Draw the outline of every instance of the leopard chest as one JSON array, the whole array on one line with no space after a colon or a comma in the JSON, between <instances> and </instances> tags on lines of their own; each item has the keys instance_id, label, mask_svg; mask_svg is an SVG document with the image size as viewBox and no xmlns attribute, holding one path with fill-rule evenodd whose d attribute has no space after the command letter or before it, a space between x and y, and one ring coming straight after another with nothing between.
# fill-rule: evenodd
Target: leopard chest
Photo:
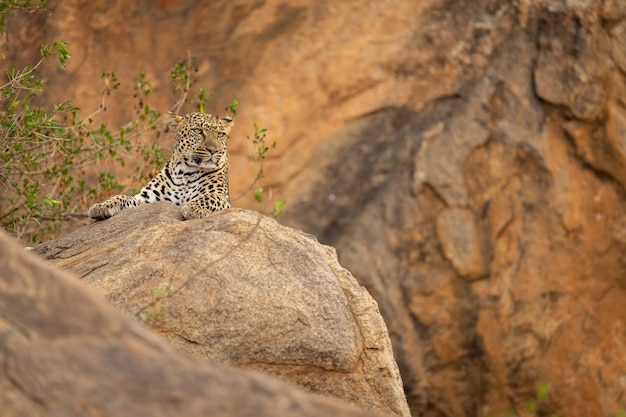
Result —
<instances>
[{"instance_id":1,"label":"leopard chest","mask_svg":"<svg viewBox=\"0 0 626 417\"><path fill-rule=\"evenodd\" d=\"M204 170L191 170L183 164L175 164L165 167L163 171L164 174L163 179L167 182L161 186L164 199L179 205L184 205L196 197L207 194L228 194L227 181L228 181L225 169L208 172Z\"/></svg>"}]
</instances>

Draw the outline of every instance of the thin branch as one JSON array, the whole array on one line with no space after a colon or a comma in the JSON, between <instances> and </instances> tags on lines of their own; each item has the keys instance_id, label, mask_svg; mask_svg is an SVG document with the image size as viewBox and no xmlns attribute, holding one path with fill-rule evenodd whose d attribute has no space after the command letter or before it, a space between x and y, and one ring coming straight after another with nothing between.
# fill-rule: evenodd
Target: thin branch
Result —
<instances>
[{"instance_id":1,"label":"thin branch","mask_svg":"<svg viewBox=\"0 0 626 417\"><path fill-rule=\"evenodd\" d=\"M13 78L9 77L9 81L0 87L0 89L3 89L14 84L17 84L17 87L13 86L14 88L27 89L31 89L33 88L23 86L18 82L22 79L27 76L33 73L43 62L45 58L41 58L33 67L28 70L25 69L21 72L18 71Z\"/></svg>"}]
</instances>

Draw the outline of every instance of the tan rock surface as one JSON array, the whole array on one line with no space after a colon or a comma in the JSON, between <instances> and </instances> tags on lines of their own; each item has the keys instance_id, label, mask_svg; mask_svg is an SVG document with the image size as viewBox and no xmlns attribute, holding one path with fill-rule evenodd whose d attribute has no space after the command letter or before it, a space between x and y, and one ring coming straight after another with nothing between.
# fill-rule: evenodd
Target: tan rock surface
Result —
<instances>
[{"instance_id":1,"label":"tan rock surface","mask_svg":"<svg viewBox=\"0 0 626 417\"><path fill-rule=\"evenodd\" d=\"M368 412L347 406L342 402L304 392L274 378L252 372L246 372L190 358L168 348L146 329L109 305L97 294L68 273L54 268L24 250L0 231L0 413L3 417L22 416L43 417L122 416L290 416L294 417L327 415L348 416L371 416Z\"/></svg>"},{"instance_id":2,"label":"tan rock surface","mask_svg":"<svg viewBox=\"0 0 626 417\"><path fill-rule=\"evenodd\" d=\"M374 300L338 262L333 249L319 244L311 237L255 212L234 209L220 212L199 221L182 221L179 208L169 203L156 203L125 211L105 221L97 222L57 239L37 246L34 250L57 266L74 272L85 282L96 288L121 309L145 321L175 348L209 360L268 372L317 392L341 398L370 410L405 416L409 415L400 377L385 325Z\"/></svg>"},{"instance_id":3,"label":"tan rock surface","mask_svg":"<svg viewBox=\"0 0 626 417\"><path fill-rule=\"evenodd\" d=\"M442 211L438 216L436 220L436 225L437 237L442 247L442 251L444 255L452 264L456 272L459 276L471 279L481 278L487 274L486 263L482 248L482 240L479 234L473 212L468 209L450 208Z\"/></svg>"},{"instance_id":4,"label":"tan rock surface","mask_svg":"<svg viewBox=\"0 0 626 417\"><path fill-rule=\"evenodd\" d=\"M278 141L277 154L267 164L265 188L272 187L275 198L288 200L282 222L303 229L337 248L340 260L375 297L388 326L414 416L499 416L511 411L521 413L541 382L549 382L553 390L539 412L574 417L613 416L626 406L624 338L625 319L626 183L626 7L618 0L570 1L431 0L364 3L354 0L331 3L307 1L270 0L263 2L233 2L194 6L192 1L163 1L146 13L143 6L119 1L103 6L85 1L57 2L51 14L13 27L16 43L7 62L39 44L33 39L67 38L75 55L67 73L55 72L49 77L55 101L76 90L83 106L90 109L98 104L100 91L94 84L101 71L116 63L127 87L142 69L160 80L152 105L166 109L171 102L166 79L172 61L184 58L188 49L199 57L199 82L216 94L215 108L220 111L233 96L241 100L241 113L233 138L233 189L242 191L254 174L244 161L246 126L256 120ZM487 275L474 281L464 278L456 250L470 248L485 259ZM477 226L456 236L436 230L447 210L472 214ZM124 107L112 99L107 119L127 121ZM217 25L206 25L211 16L221 16ZM245 198L234 205L253 207Z\"/></svg>"}]
</instances>

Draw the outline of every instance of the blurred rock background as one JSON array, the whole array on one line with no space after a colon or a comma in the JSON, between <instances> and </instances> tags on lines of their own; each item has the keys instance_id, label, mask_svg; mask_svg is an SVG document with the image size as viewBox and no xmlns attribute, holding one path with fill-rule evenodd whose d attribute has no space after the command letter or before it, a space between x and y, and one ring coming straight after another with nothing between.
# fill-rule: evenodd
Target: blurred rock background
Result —
<instances>
[{"instance_id":1,"label":"blurred rock background","mask_svg":"<svg viewBox=\"0 0 626 417\"><path fill-rule=\"evenodd\" d=\"M466 0L312 1L282 0L93 2L73 0L51 3L46 11L12 17L2 61L23 65L36 63L40 43L66 39L73 56L65 72L51 64L45 75L47 100L71 99L88 114L99 106L103 87L99 76L103 70L116 72L122 85L98 116L105 123L121 124L132 118L132 90L138 73L145 72L155 88L150 105L166 112L174 102L168 79L173 64L195 55L197 83L216 96L206 110L220 114L233 98L240 102L238 119L230 140L232 195L237 196L247 189L258 168L250 162L252 123L265 127L277 146L268 157L262 184L274 200L287 199L281 222L316 235L321 242L337 247L340 261L375 297L388 326L413 415L432 417L504 415L508 412L527 413L527 402L545 382L551 393L539 405L537 415L559 414L570 417L615 416L626 408L626 213L626 2L615 0ZM235 207L257 208L250 193L234 203Z\"/></svg>"}]
</instances>

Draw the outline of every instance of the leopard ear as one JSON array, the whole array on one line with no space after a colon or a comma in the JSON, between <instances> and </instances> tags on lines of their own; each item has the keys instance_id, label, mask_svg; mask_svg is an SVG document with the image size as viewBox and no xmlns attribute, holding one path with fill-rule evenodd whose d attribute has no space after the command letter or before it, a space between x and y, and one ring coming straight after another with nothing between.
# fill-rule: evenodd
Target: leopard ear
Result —
<instances>
[{"instance_id":1,"label":"leopard ear","mask_svg":"<svg viewBox=\"0 0 626 417\"><path fill-rule=\"evenodd\" d=\"M184 117L176 114L170 111L168 113L169 116L177 125L181 123L184 119Z\"/></svg>"},{"instance_id":2,"label":"leopard ear","mask_svg":"<svg viewBox=\"0 0 626 417\"><path fill-rule=\"evenodd\" d=\"M230 114L227 115L221 118L222 123L226 129L230 132L230 129L233 127L234 123L234 115Z\"/></svg>"}]
</instances>

